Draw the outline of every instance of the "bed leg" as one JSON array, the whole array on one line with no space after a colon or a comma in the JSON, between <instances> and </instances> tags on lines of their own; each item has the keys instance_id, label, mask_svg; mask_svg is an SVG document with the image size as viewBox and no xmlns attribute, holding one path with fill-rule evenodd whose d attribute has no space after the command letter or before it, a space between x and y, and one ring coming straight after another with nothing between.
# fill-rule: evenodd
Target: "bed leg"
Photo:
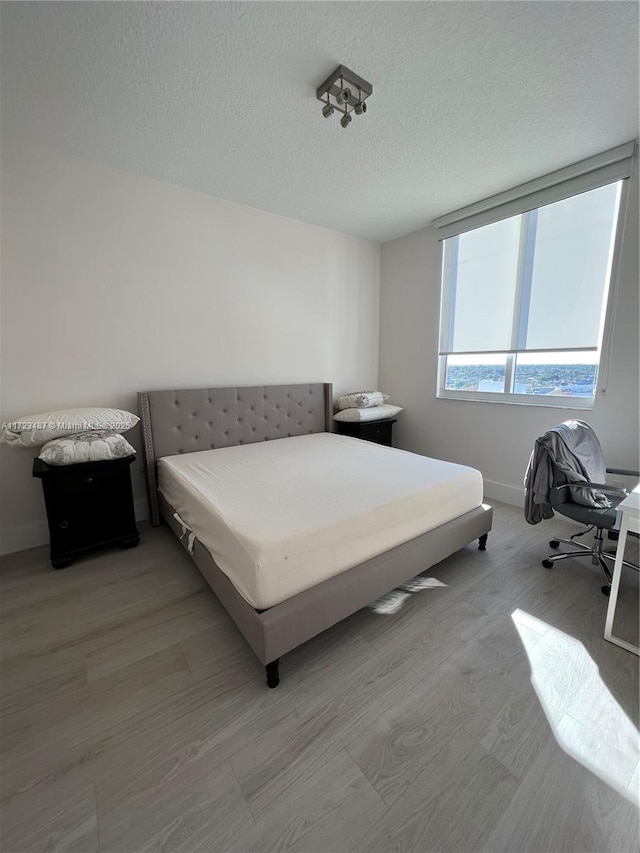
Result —
<instances>
[{"instance_id":1,"label":"bed leg","mask_svg":"<svg viewBox=\"0 0 640 853\"><path fill-rule=\"evenodd\" d=\"M486 550L486 545L488 537L488 533L484 533L478 540L479 542L478 548L481 552Z\"/></svg>"},{"instance_id":2,"label":"bed leg","mask_svg":"<svg viewBox=\"0 0 640 853\"><path fill-rule=\"evenodd\" d=\"M279 658L265 666L267 685L270 688L275 688L280 684L279 673Z\"/></svg>"}]
</instances>

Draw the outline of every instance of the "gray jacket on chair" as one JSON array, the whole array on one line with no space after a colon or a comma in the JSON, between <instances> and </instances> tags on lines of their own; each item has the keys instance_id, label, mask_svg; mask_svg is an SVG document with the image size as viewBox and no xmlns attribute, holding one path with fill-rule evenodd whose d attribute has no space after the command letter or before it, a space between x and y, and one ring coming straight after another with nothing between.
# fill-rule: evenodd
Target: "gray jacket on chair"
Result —
<instances>
[{"instance_id":1,"label":"gray jacket on chair","mask_svg":"<svg viewBox=\"0 0 640 853\"><path fill-rule=\"evenodd\" d=\"M593 429L583 421L570 420L555 427L536 440L529 462L525 478L525 518L528 523L535 524L554 515L551 502L551 490L553 486L565 483L605 482L606 470L600 443ZM580 488L571 488L571 501L587 506L603 508L611 505L609 499L601 492Z\"/></svg>"}]
</instances>

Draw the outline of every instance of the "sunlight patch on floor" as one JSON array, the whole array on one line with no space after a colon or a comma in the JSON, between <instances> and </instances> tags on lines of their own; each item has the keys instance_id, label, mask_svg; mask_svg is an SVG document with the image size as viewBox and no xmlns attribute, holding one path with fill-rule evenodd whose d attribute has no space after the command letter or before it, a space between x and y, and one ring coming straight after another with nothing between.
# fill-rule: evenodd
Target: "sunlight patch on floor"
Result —
<instances>
[{"instance_id":1,"label":"sunlight patch on floor","mask_svg":"<svg viewBox=\"0 0 640 853\"><path fill-rule=\"evenodd\" d=\"M612 695L600 676L599 669L581 642L518 608L511 616L528 656L531 668L531 681L557 742L565 752L625 797L635 803L639 802L640 733Z\"/></svg>"}]
</instances>

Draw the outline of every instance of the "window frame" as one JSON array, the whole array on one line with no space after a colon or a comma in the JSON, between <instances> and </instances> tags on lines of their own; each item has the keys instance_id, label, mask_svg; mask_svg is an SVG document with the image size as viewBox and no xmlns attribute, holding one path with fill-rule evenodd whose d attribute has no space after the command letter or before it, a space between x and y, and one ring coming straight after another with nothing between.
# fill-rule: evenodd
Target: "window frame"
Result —
<instances>
[{"instance_id":1,"label":"window frame","mask_svg":"<svg viewBox=\"0 0 640 853\"><path fill-rule=\"evenodd\" d=\"M598 361L598 376L593 397L570 397L526 394L509 391L500 392L492 391L477 391L446 389L444 385L446 381L446 355L438 355L438 388L437 399L443 399L460 400L521 405L530 405L542 407L589 410L593 409L596 394L600 375L600 357ZM506 360L505 369L505 387L512 388L515 380L516 356L521 353L505 353ZM488 357L494 353L487 353Z\"/></svg>"},{"instance_id":2,"label":"window frame","mask_svg":"<svg viewBox=\"0 0 640 853\"><path fill-rule=\"evenodd\" d=\"M593 397L568 397L517 393L513 391L516 372L516 360L518 355L525 355L534 351L519 348L518 344L522 343L526 317L522 312L523 299L528 301L531 291L533 267L531 263L531 237L537 226L537 214L539 207L516 215L522 215L520 245L525 248L520 252L516 286L516 292L511 344L512 348L506 351L486 352L487 356L502 354L506 356L504 392L445 389L448 354L438 354L436 399L459 400L581 410L593 410L600 386L603 372L603 360L607 355L602 344L610 337L610 324L613 313L612 309L618 276L630 181L626 177L606 182L620 184L617 209L616 229L611 252L608 280L605 285L605 300L601 316L598 346L587 351L596 353L597 376ZM439 327L439 349L442 339L444 324L451 325L456 308L452 309L451 286L455 273L450 257L457 257L457 245L459 234L442 240L440 267L441 273ZM453 240L452 253L446 251L446 243Z\"/></svg>"}]
</instances>

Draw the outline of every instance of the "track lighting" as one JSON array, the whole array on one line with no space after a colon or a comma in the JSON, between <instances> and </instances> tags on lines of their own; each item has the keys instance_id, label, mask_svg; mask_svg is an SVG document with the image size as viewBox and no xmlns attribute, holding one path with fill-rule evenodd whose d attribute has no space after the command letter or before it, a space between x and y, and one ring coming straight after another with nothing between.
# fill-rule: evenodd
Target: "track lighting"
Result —
<instances>
[{"instance_id":1,"label":"track lighting","mask_svg":"<svg viewBox=\"0 0 640 853\"><path fill-rule=\"evenodd\" d=\"M334 71L316 91L317 98L323 102L322 114L326 118L330 117L336 110L341 114L340 124L344 128L348 127L353 118L353 114L362 115L367 112L366 99L374 92L371 84L344 66L340 65Z\"/></svg>"}]
</instances>

